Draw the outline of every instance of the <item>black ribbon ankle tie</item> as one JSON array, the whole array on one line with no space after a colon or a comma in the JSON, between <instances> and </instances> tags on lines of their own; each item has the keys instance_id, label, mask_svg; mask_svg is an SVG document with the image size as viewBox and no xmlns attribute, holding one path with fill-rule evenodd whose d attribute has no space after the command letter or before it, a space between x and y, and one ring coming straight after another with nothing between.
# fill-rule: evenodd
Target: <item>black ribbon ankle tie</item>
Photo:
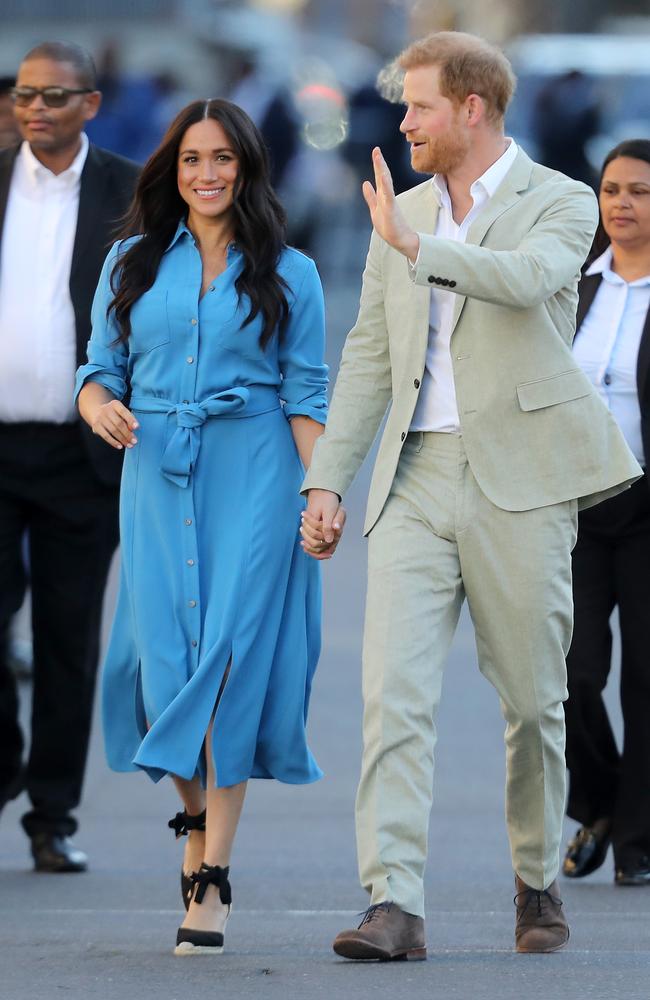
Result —
<instances>
[{"instance_id":1,"label":"black ribbon ankle tie","mask_svg":"<svg viewBox=\"0 0 650 1000\"><path fill-rule=\"evenodd\" d=\"M215 885L219 890L219 896L222 904L229 906L232 902L231 887L228 879L229 871L229 867L222 868L218 866L209 866L203 863L198 872L193 872L190 876L191 881L196 887L196 892L194 896L194 902L201 904L209 885Z\"/></svg>"}]
</instances>

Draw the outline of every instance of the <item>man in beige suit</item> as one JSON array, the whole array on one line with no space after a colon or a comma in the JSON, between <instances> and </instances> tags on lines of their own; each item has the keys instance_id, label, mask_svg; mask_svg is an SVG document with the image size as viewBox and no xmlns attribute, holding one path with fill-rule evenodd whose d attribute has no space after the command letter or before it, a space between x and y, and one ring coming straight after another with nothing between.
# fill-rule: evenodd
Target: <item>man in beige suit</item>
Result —
<instances>
[{"instance_id":1,"label":"man in beige suit","mask_svg":"<svg viewBox=\"0 0 650 1000\"><path fill-rule=\"evenodd\" d=\"M503 132L503 118L515 83L511 69L501 52L472 35L438 33L412 45L400 56L405 114L401 129L410 145L413 168L435 176L395 199L390 176L379 150L373 152L376 186L363 185L374 227L364 277L359 316L345 346L326 432L317 445L304 488L310 495L302 530L306 552L328 559L338 540L339 505L390 406L371 485L365 529L369 536L369 567L363 666L364 752L357 802L357 829L360 875L372 901L358 929L340 933L334 951L348 958L425 958L423 879L432 788L435 723L444 661L466 596L474 623L480 669L498 691L506 724L507 777L506 812L516 886L516 948L525 952L552 952L567 943L568 930L556 884L565 789L564 733L565 663L572 627L570 554L576 538L576 511L623 489L641 474L613 420L572 358L578 277L597 223L597 204L588 187L532 162Z\"/></svg>"}]
</instances>

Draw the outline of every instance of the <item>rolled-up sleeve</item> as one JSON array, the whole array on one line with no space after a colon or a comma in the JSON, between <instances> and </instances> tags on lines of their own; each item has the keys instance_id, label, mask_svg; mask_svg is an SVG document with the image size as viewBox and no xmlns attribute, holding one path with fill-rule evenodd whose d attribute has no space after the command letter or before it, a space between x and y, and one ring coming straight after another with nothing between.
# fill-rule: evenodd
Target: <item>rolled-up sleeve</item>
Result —
<instances>
[{"instance_id":1,"label":"rolled-up sleeve","mask_svg":"<svg viewBox=\"0 0 650 1000\"><path fill-rule=\"evenodd\" d=\"M297 292L290 299L290 308L288 322L279 344L279 362L282 379L280 395L284 402L284 413L288 419L300 415L309 417L322 424L326 422L327 404L328 366L324 363L325 333L325 313L322 287L315 264L306 258L305 273Z\"/></svg>"},{"instance_id":2,"label":"rolled-up sleeve","mask_svg":"<svg viewBox=\"0 0 650 1000\"><path fill-rule=\"evenodd\" d=\"M127 393L128 347L118 340L119 330L112 313L107 317L107 307L114 297L109 280L118 254L120 244L116 243L111 249L104 263L94 298L91 315L92 331L87 347L88 363L79 367L76 374L74 396L75 404L82 386L88 382L96 382L108 389L116 398L122 399Z\"/></svg>"}]
</instances>

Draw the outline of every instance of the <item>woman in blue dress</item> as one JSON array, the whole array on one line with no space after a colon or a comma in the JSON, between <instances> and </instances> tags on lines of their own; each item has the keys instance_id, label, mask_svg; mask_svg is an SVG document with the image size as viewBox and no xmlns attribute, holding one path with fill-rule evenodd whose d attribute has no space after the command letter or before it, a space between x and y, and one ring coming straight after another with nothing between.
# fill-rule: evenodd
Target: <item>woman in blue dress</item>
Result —
<instances>
[{"instance_id":1,"label":"woman in blue dress","mask_svg":"<svg viewBox=\"0 0 650 1000\"><path fill-rule=\"evenodd\" d=\"M312 260L284 244L284 213L269 184L267 157L262 137L245 113L225 100L196 101L181 111L143 170L126 230L139 235L117 242L107 257L95 298L87 364L78 370L76 389L81 416L112 446L125 451L120 510L122 570L117 609L103 673L103 715L108 761L115 770L144 770L155 780L171 774L185 807L169 824L178 836L189 832L181 878L186 917L177 935L177 954L220 953L230 904L229 857L249 777L261 777L306 784L322 776L305 742L306 712L320 645L320 583L317 563L305 557L299 542L300 482L327 415L323 296ZM317 545L322 558L332 553L335 543Z\"/></svg>"}]
</instances>

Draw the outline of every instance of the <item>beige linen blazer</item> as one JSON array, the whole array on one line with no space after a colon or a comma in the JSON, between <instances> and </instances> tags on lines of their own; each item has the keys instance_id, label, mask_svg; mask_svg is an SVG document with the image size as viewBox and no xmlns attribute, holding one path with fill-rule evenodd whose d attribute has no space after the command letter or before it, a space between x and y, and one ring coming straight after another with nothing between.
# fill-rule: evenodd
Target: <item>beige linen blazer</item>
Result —
<instances>
[{"instance_id":1,"label":"beige linen blazer","mask_svg":"<svg viewBox=\"0 0 650 1000\"><path fill-rule=\"evenodd\" d=\"M386 411L390 407L373 474L364 530L369 533L386 503L420 389L427 350L431 288L439 285L457 293L451 349L462 438L472 473L488 500L504 510L521 511L577 498L583 508L621 491L642 474L611 415L572 356L579 272L590 246L598 217L596 198L588 187L536 163L520 150L507 176L471 226L465 244L434 236L439 206L430 180L399 196L399 205L410 225L422 236L416 269L373 231L364 274L358 319L346 340L325 434L318 440L303 489L324 488L343 496L369 450Z\"/></svg>"}]
</instances>

